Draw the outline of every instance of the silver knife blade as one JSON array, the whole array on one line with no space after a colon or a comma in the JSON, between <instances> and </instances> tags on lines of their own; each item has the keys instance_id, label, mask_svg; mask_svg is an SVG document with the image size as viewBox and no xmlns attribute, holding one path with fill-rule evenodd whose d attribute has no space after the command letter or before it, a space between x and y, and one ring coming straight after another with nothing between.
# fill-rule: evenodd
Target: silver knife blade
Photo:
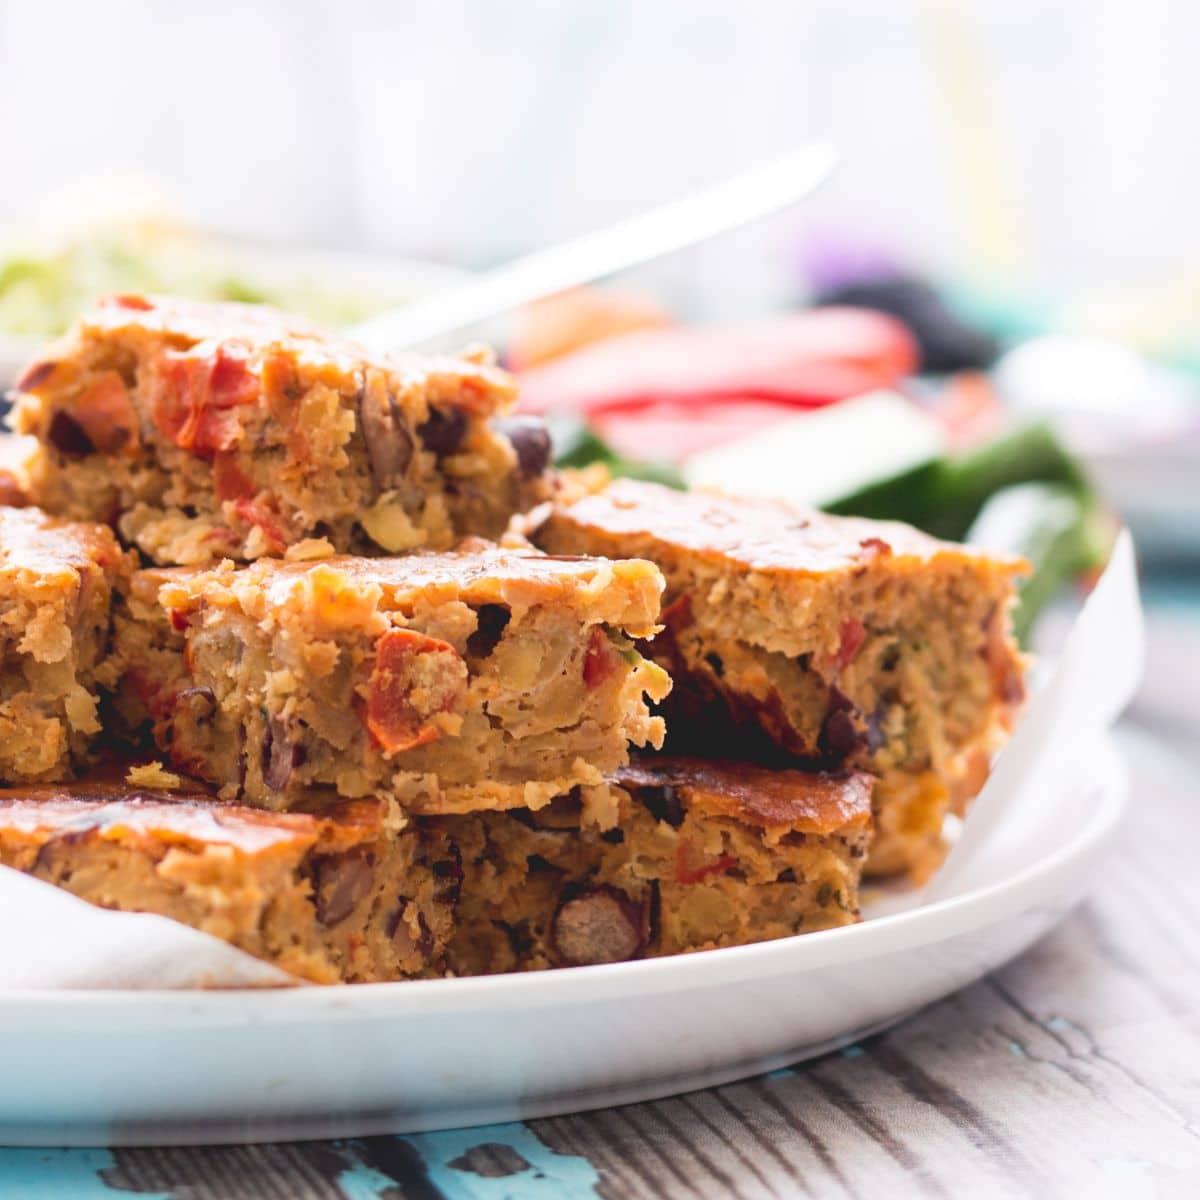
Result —
<instances>
[{"instance_id":1,"label":"silver knife blade","mask_svg":"<svg viewBox=\"0 0 1200 1200\"><path fill-rule=\"evenodd\" d=\"M524 256L462 284L367 320L347 331L356 341L381 350L416 348L531 302L607 276L701 242L782 210L810 195L831 173L838 157L832 142L820 141L803 146L762 165L684 197L577 238Z\"/></svg>"}]
</instances>

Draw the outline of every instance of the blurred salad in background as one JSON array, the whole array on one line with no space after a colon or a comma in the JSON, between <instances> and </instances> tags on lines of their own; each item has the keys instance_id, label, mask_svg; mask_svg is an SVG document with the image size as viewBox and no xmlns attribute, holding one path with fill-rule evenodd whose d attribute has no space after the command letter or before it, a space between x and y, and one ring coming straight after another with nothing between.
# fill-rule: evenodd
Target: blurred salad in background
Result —
<instances>
[{"instance_id":1,"label":"blurred salad in background","mask_svg":"<svg viewBox=\"0 0 1200 1200\"><path fill-rule=\"evenodd\" d=\"M61 333L75 316L101 296L113 292L140 291L176 294L195 299L269 303L332 327L350 324L412 298L417 293L459 277L458 271L356 256L295 251L248 244L196 229L177 217L152 181L118 178L87 183L52 200L38 226L0 234L0 335L33 340Z\"/></svg>"},{"instance_id":2,"label":"blurred salad in background","mask_svg":"<svg viewBox=\"0 0 1200 1200\"><path fill-rule=\"evenodd\" d=\"M180 294L199 299L269 303L334 326L361 320L388 304L384 297L365 298L359 290L330 280L296 274L288 278L255 266L251 258L227 243L160 220L143 220L89 231L51 241L12 239L0 246L0 330L12 334L45 337L62 333L73 317L104 293L134 291Z\"/></svg>"}]
</instances>

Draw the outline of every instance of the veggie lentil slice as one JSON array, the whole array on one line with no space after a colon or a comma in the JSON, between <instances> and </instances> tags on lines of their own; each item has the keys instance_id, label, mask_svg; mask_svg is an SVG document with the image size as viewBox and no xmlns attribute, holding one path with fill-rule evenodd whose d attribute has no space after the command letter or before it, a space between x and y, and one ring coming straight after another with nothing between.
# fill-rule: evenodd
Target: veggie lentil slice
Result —
<instances>
[{"instance_id":1,"label":"veggie lentil slice","mask_svg":"<svg viewBox=\"0 0 1200 1200\"><path fill-rule=\"evenodd\" d=\"M449 964L460 975L597 963L742 944L846 925L858 921L858 887L872 831L870 774L856 772L822 773L766 769L742 763L637 753L604 793L564 795L542 811L493 812L435 819L461 854L463 875Z\"/></svg>"},{"instance_id":2,"label":"veggie lentil slice","mask_svg":"<svg viewBox=\"0 0 1200 1200\"><path fill-rule=\"evenodd\" d=\"M448 548L463 536L499 537L512 517L548 497L549 439L533 417L506 424L502 417L515 400L515 385L483 352L467 358L377 354L271 309L255 305L198 303L159 297L117 296L103 301L25 371L17 387L16 425L40 441L29 480L34 501L58 516L115 523L122 537L156 563L187 565L280 554L298 540L322 537L338 552L376 554Z\"/></svg>"},{"instance_id":3,"label":"veggie lentil slice","mask_svg":"<svg viewBox=\"0 0 1200 1200\"><path fill-rule=\"evenodd\" d=\"M148 569L135 573L127 603L118 615L114 671L121 676L119 705L132 725L147 725L168 759L218 786L223 799L274 809L316 807L340 797L384 796L411 813L542 806L575 786L596 786L628 759L628 743L661 746L665 726L647 705L664 697L670 684L664 671L635 652L632 640L655 630L663 578L651 563L551 559L534 551L516 552L492 547L448 554L418 554L388 559L335 557L313 562L260 561L243 567ZM212 703L197 707L195 695L212 696Z\"/></svg>"},{"instance_id":4,"label":"veggie lentil slice","mask_svg":"<svg viewBox=\"0 0 1200 1200\"><path fill-rule=\"evenodd\" d=\"M1011 636L1010 612L1022 561L940 541L902 524L832 516L775 502L675 490L625 479L558 507L533 537L549 553L635 556L657 563L666 579L661 633L642 649L672 673L677 688L666 710L671 749L706 755L716 746L765 761L868 770L879 779L874 790L877 832L867 870L874 874L928 873L939 861L943 820L950 811L960 812L985 781L991 752L1003 741L1023 695L1024 662Z\"/></svg>"},{"instance_id":5,"label":"veggie lentil slice","mask_svg":"<svg viewBox=\"0 0 1200 1200\"><path fill-rule=\"evenodd\" d=\"M0 508L0 783L67 779L89 762L100 730L100 689L110 645L112 600L117 586L128 577L132 563L107 527L55 520L36 508Z\"/></svg>"},{"instance_id":6,"label":"veggie lentil slice","mask_svg":"<svg viewBox=\"0 0 1200 1200\"><path fill-rule=\"evenodd\" d=\"M217 937L279 968L316 983L387 981L440 974L453 923L453 904L444 898L438 867L452 852L436 829L412 827L397 833L388 830L386 805L374 800L345 801L321 814L273 814L221 803L196 786L150 791L113 778L0 790L0 862L104 908L161 915Z\"/></svg>"}]
</instances>

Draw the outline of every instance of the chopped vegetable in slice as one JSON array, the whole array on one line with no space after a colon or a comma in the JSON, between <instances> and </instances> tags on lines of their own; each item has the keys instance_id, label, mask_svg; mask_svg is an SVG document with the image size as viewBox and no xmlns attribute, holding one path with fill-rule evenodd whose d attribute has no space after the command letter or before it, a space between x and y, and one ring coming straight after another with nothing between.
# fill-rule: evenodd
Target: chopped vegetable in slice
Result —
<instances>
[{"instance_id":1,"label":"chopped vegetable in slice","mask_svg":"<svg viewBox=\"0 0 1200 1200\"><path fill-rule=\"evenodd\" d=\"M441 737L444 730L433 718L452 711L465 693L467 678L466 665L451 645L409 629L393 628L382 635L377 645L375 664L368 685L366 708L366 723L372 735L387 755L424 745Z\"/></svg>"}]
</instances>

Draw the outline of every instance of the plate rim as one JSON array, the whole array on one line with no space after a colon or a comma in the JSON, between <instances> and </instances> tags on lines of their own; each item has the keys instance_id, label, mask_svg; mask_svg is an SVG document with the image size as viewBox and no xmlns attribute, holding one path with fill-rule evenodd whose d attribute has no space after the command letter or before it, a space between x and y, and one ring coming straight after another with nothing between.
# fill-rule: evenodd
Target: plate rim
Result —
<instances>
[{"instance_id":1,"label":"plate rim","mask_svg":"<svg viewBox=\"0 0 1200 1200\"><path fill-rule=\"evenodd\" d=\"M541 1008L624 995L645 995L676 990L685 980L688 986L720 987L742 979L797 973L885 953L892 953L957 935L978 923L978 915L1010 893L1053 880L1069 862L1099 849L1116 831L1129 806L1129 772L1122 756L1107 735L1090 752L1085 786L1093 799L1073 835L1015 873L977 888L854 925L756 943L637 961L537 972L531 988L531 973L358 984L347 987L216 988L212 989L42 988L0 990L0 1018L35 1008L46 1019L72 1013L80 1008L117 1008L128 1014L152 1007L156 1022L212 1023L295 1022L320 1018L331 1020L395 1019L433 1008L441 1012Z\"/></svg>"}]
</instances>

